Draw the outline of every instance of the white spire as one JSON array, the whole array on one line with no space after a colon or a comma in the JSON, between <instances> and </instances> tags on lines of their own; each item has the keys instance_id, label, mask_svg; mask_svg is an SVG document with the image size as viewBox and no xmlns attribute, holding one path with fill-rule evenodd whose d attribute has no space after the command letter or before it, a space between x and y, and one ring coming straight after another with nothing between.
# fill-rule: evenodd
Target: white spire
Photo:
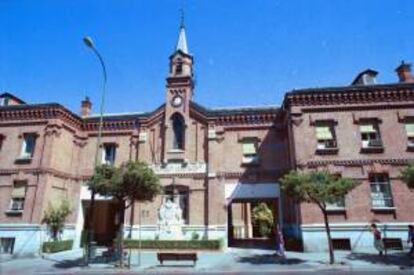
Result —
<instances>
[{"instance_id":1,"label":"white spire","mask_svg":"<svg viewBox=\"0 0 414 275\"><path fill-rule=\"evenodd\" d=\"M176 48L176 51L181 50L183 53L188 54L189 54L188 49L186 37L184 22L184 16L183 11L182 11L180 28L178 40Z\"/></svg>"}]
</instances>

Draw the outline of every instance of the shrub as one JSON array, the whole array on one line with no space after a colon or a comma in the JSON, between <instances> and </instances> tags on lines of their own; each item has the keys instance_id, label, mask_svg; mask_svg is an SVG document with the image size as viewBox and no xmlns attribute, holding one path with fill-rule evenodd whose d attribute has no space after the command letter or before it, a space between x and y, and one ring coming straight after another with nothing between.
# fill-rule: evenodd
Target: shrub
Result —
<instances>
[{"instance_id":1,"label":"shrub","mask_svg":"<svg viewBox=\"0 0 414 275\"><path fill-rule=\"evenodd\" d=\"M66 218L72 213L71 207L68 201L65 199L60 202L60 205L49 203L48 209L45 211L42 223L45 223L53 240L56 241L58 240L60 235L63 231L65 223Z\"/></svg>"},{"instance_id":2,"label":"shrub","mask_svg":"<svg viewBox=\"0 0 414 275\"><path fill-rule=\"evenodd\" d=\"M67 250L71 250L73 245L73 240L65 240L63 241L58 241L44 242L42 246L42 251L46 253L54 253Z\"/></svg>"},{"instance_id":3,"label":"shrub","mask_svg":"<svg viewBox=\"0 0 414 275\"><path fill-rule=\"evenodd\" d=\"M183 240L141 240L141 249L173 249L182 250L186 249L205 250L218 250L222 248L223 244L221 240L189 240L191 241ZM139 248L139 240L133 239L128 239L124 241L125 248L131 248L135 249Z\"/></svg>"},{"instance_id":4,"label":"shrub","mask_svg":"<svg viewBox=\"0 0 414 275\"><path fill-rule=\"evenodd\" d=\"M191 240L198 240L200 236L199 235L196 231L193 231L191 235Z\"/></svg>"},{"instance_id":5,"label":"shrub","mask_svg":"<svg viewBox=\"0 0 414 275\"><path fill-rule=\"evenodd\" d=\"M270 237L272 232L273 223L273 215L271 210L266 203L261 203L259 204L253 208L252 214L253 221L255 224L259 226L259 231L261 236L264 237Z\"/></svg>"}]
</instances>

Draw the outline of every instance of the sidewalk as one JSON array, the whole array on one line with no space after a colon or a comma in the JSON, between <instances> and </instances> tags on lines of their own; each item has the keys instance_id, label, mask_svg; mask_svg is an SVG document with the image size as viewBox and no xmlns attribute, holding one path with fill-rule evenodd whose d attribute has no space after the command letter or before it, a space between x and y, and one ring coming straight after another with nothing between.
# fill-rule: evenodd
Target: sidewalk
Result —
<instances>
[{"instance_id":1,"label":"sidewalk","mask_svg":"<svg viewBox=\"0 0 414 275\"><path fill-rule=\"evenodd\" d=\"M36 273L47 274L114 273L134 273L138 272L151 273L223 273L229 272L240 273L271 272L330 271L388 271L392 272L400 270L414 272L414 259L410 259L405 253L395 252L383 257L368 253L352 253L341 251L335 251L336 264L328 265L328 253L308 253L288 252L286 260L274 256L273 251L252 249L229 249L224 252L198 252L199 260L194 267L191 262L179 262L169 261L160 266L155 251L145 251L141 253L141 264L139 264L139 256L138 251L133 251L131 259L131 268L123 270L115 268L113 264L102 263L98 264L92 264L88 267L83 266L82 250L75 250L48 255L43 258L30 259L16 259L3 263L3 274L31 274Z\"/></svg>"}]
</instances>

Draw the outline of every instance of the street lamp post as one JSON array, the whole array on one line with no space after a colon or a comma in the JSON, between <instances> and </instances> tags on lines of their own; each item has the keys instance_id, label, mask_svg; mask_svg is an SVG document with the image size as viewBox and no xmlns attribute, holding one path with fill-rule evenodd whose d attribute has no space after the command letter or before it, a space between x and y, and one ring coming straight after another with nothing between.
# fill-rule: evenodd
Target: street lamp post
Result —
<instances>
[{"instance_id":1,"label":"street lamp post","mask_svg":"<svg viewBox=\"0 0 414 275\"><path fill-rule=\"evenodd\" d=\"M98 133L96 147L94 163L94 168L97 167L98 163L99 150L101 143L102 132L103 124L103 114L105 99L107 79L106 67L102 57L98 51L95 47L92 39L88 36L83 38L84 44L94 52L98 59L101 65L103 74L103 82L101 98L100 107L100 112L98 128ZM88 222L87 248L86 263L88 265L90 260L91 254L91 244L93 240L93 211L95 203L95 188L92 188L91 193L91 200L89 209Z\"/></svg>"}]
</instances>

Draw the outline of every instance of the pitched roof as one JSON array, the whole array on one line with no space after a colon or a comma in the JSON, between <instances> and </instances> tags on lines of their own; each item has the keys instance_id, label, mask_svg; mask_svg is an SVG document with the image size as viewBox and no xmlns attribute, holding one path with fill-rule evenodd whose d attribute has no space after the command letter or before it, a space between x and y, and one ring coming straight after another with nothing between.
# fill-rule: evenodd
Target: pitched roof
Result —
<instances>
[{"instance_id":1,"label":"pitched roof","mask_svg":"<svg viewBox=\"0 0 414 275\"><path fill-rule=\"evenodd\" d=\"M0 98L8 97L11 98L21 104L26 104L26 102L10 93L6 92L5 92L1 94L0 93Z\"/></svg>"}]
</instances>

